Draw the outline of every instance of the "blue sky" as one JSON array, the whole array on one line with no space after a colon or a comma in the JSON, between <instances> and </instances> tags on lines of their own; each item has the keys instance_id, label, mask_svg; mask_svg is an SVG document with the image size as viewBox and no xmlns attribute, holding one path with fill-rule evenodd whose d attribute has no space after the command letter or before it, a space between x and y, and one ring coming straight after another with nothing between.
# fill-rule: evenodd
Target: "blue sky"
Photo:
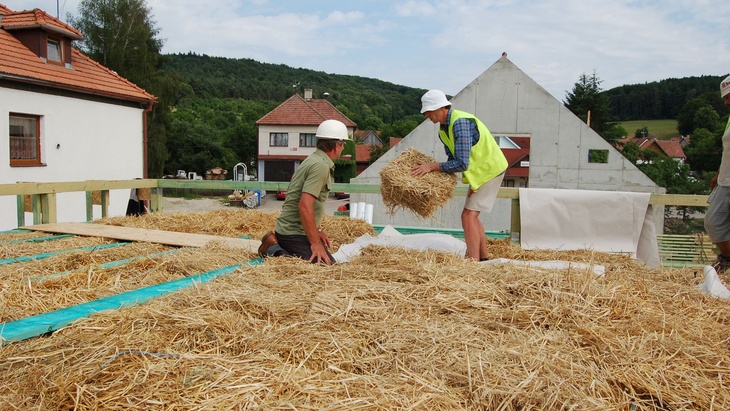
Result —
<instances>
[{"instance_id":1,"label":"blue sky","mask_svg":"<svg viewBox=\"0 0 730 411\"><path fill-rule=\"evenodd\" d=\"M671 78L706 75L730 74L730 1L724 0L550 0L540 1L518 0L351 0L205 0L146 0L164 42L163 53L188 52L234 58L245 58L332 73L376 78L397 84L426 89L437 88L449 94L456 94L507 52L508 58L561 102L582 73L597 73L604 89ZM40 8L55 16L58 4L63 21L67 13L76 14L79 0L0 0L12 10Z\"/></svg>"}]
</instances>

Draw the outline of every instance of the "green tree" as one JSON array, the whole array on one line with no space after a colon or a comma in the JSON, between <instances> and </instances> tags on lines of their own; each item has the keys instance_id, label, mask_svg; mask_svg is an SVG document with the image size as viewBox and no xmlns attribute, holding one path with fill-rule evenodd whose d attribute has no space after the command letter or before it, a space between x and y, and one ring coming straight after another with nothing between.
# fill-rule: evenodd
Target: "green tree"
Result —
<instances>
[{"instance_id":1,"label":"green tree","mask_svg":"<svg viewBox=\"0 0 730 411\"><path fill-rule=\"evenodd\" d=\"M715 109L709 106L703 106L696 112L693 121L695 130L694 131L701 128L713 131L718 130L720 126L719 116L715 110Z\"/></svg>"},{"instance_id":2,"label":"green tree","mask_svg":"<svg viewBox=\"0 0 730 411\"><path fill-rule=\"evenodd\" d=\"M649 131L647 127L642 127L644 128L637 129L635 132L634 137L637 138L648 138L649 135Z\"/></svg>"},{"instance_id":3,"label":"green tree","mask_svg":"<svg viewBox=\"0 0 730 411\"><path fill-rule=\"evenodd\" d=\"M622 155L634 164L636 164L638 160L642 159L642 151L640 147L634 141L630 141L626 143L621 151Z\"/></svg>"},{"instance_id":4,"label":"green tree","mask_svg":"<svg viewBox=\"0 0 730 411\"><path fill-rule=\"evenodd\" d=\"M155 37L160 33L144 0L82 0L79 6L79 18L68 17L71 24L84 34L84 40L78 47L83 53L138 85L146 89L154 82L160 63L160 54L163 42Z\"/></svg>"},{"instance_id":5,"label":"green tree","mask_svg":"<svg viewBox=\"0 0 730 411\"><path fill-rule=\"evenodd\" d=\"M718 133L714 133L706 129L701 128L694 131L691 138L691 143L683 149L687 156L689 164L693 171L704 172L714 172L718 170L720 164L722 152L722 144L721 137Z\"/></svg>"},{"instance_id":6,"label":"green tree","mask_svg":"<svg viewBox=\"0 0 730 411\"><path fill-rule=\"evenodd\" d=\"M681 135L686 136L691 135L693 131L697 128L695 125L695 117L698 111L702 109L709 108L710 110L714 110L710 104L704 98L693 98L685 103L685 104L680 111L677 118L677 128Z\"/></svg>"},{"instance_id":7,"label":"green tree","mask_svg":"<svg viewBox=\"0 0 730 411\"><path fill-rule=\"evenodd\" d=\"M589 126L610 143L615 145L617 138L615 130L612 130L613 125L607 98L601 92L600 85L602 81L597 76L595 72L590 76L586 75L585 73L581 75L578 82L576 82L571 92L568 92L564 103L567 108L582 120L590 125Z\"/></svg>"},{"instance_id":8,"label":"green tree","mask_svg":"<svg viewBox=\"0 0 730 411\"><path fill-rule=\"evenodd\" d=\"M152 177L160 177L165 167L165 163L169 157L167 142L167 132L169 125L167 114L176 97L180 81L179 75L165 73L160 70L164 62L160 52L164 42L156 37L159 33L145 0L82 0L78 10L79 18L68 15L68 21L84 34L84 41L78 45L81 52L156 96L158 101L148 119L148 150L149 154L147 174Z\"/></svg>"}]
</instances>

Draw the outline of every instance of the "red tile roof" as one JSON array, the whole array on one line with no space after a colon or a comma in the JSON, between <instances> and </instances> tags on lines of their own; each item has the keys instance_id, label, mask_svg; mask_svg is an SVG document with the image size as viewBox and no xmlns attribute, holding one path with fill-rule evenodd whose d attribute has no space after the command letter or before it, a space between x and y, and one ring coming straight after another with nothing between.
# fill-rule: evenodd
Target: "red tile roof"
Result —
<instances>
[{"instance_id":1,"label":"red tile roof","mask_svg":"<svg viewBox=\"0 0 730 411\"><path fill-rule=\"evenodd\" d=\"M13 30L17 30L24 24L23 28L39 27L76 38L81 38L80 32L37 9L30 12L26 11L15 13L0 5L1 18L0 23L0 79L24 83L29 83L95 95L110 97L128 101L148 103L156 100L155 96L120 76L113 71L88 58L76 49L72 49L71 68L54 64L48 64L26 47L11 34ZM28 16L32 16L36 23L29 23Z\"/></svg>"},{"instance_id":2,"label":"red tile roof","mask_svg":"<svg viewBox=\"0 0 730 411\"><path fill-rule=\"evenodd\" d=\"M391 149L401 141L403 140L403 137L390 137L389 141L389 145Z\"/></svg>"},{"instance_id":3,"label":"red tile roof","mask_svg":"<svg viewBox=\"0 0 730 411\"><path fill-rule=\"evenodd\" d=\"M356 162L361 163L369 163L370 159L371 151L373 146L369 145L359 144L355 146L356 152Z\"/></svg>"},{"instance_id":4,"label":"red tile roof","mask_svg":"<svg viewBox=\"0 0 730 411\"><path fill-rule=\"evenodd\" d=\"M49 31L67 36L76 40L80 40L84 38L81 32L37 8L29 11L10 12L12 11L5 12L3 17L0 25L4 30L8 31L33 28L42 28Z\"/></svg>"},{"instance_id":5,"label":"red tile roof","mask_svg":"<svg viewBox=\"0 0 730 411\"><path fill-rule=\"evenodd\" d=\"M669 157L677 159L686 159L686 155L684 152L679 140L672 139L670 140L659 140L655 138L640 138L628 137L618 141L623 147L627 142L632 142L638 145L640 149L653 149L653 150L664 154Z\"/></svg>"},{"instance_id":6,"label":"red tile roof","mask_svg":"<svg viewBox=\"0 0 730 411\"><path fill-rule=\"evenodd\" d=\"M255 122L258 125L318 125L324 120L333 119L341 121L348 127L356 127L356 124L331 104L328 100L322 99L310 99L306 100L297 93Z\"/></svg>"},{"instance_id":7,"label":"red tile roof","mask_svg":"<svg viewBox=\"0 0 730 411\"><path fill-rule=\"evenodd\" d=\"M669 157L673 158L677 158L686 159L686 155L684 152L682 147L678 141L660 140L656 140L656 142Z\"/></svg>"}]
</instances>

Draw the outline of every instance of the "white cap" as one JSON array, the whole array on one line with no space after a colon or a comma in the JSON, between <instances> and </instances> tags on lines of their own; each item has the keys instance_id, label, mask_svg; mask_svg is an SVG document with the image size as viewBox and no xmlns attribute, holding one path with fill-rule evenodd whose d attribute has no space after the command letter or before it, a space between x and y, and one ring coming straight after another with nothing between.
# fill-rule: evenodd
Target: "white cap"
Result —
<instances>
[{"instance_id":1,"label":"white cap","mask_svg":"<svg viewBox=\"0 0 730 411\"><path fill-rule=\"evenodd\" d=\"M721 92L721 98L723 98L728 94L730 93L730 75L721 82L720 88Z\"/></svg>"},{"instance_id":2,"label":"white cap","mask_svg":"<svg viewBox=\"0 0 730 411\"><path fill-rule=\"evenodd\" d=\"M442 91L438 90L430 90L423 95L421 99L422 105L421 113L424 113L428 111L432 111L446 106L451 106L451 103L447 99L445 95Z\"/></svg>"},{"instance_id":3,"label":"white cap","mask_svg":"<svg viewBox=\"0 0 730 411\"><path fill-rule=\"evenodd\" d=\"M346 126L341 121L329 119L324 121L319 125L317 129L316 136L318 139L341 140L350 140L348 132Z\"/></svg>"}]
</instances>

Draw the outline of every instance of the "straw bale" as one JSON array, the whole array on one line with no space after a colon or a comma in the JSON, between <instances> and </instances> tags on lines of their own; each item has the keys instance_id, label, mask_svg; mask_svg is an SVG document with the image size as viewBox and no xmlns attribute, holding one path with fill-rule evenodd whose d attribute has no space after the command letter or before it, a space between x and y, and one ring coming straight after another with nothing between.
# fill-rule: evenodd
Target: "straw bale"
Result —
<instances>
[{"instance_id":1,"label":"straw bale","mask_svg":"<svg viewBox=\"0 0 730 411\"><path fill-rule=\"evenodd\" d=\"M6 271L0 272L0 281L3 291L0 295L0 320L4 322L42 313L144 287L158 284L248 261L256 257L251 253L214 244L198 249L183 249L175 253L157 255L153 254L162 248L158 245L143 243L144 251L138 255L153 255L112 267L102 268L97 264L91 263L91 259L78 256L70 256L61 261L51 262L50 266L55 267L61 266L70 270L62 275L57 275L37 265L24 267L16 274L10 274ZM119 247L119 253L114 257L108 256L104 259L114 258L112 262L129 257L121 251L130 246ZM68 265L76 261L75 270Z\"/></svg>"},{"instance_id":2,"label":"straw bale","mask_svg":"<svg viewBox=\"0 0 730 411\"><path fill-rule=\"evenodd\" d=\"M562 259L570 256L608 266L605 277L597 277L589 270L550 270L511 265L484 265L449 254L370 246L349 264L322 266L291 258L271 258L261 265L244 267L229 276L145 304L84 319L47 337L10 344L0 351L0 408L89 410L94 409L303 409L522 410L526 409L637 410L730 409L728 327L730 323L730 303L697 292L698 269L646 270L620 256L592 252L541 254ZM508 248L508 243L494 242L493 255L531 258L538 255ZM221 250L208 250L213 257Z\"/></svg>"},{"instance_id":3,"label":"straw bale","mask_svg":"<svg viewBox=\"0 0 730 411\"><path fill-rule=\"evenodd\" d=\"M424 218L430 218L437 208L441 207L451 198L457 183L456 175L438 171L429 173L420 177L411 176L411 169L415 166L422 163L435 162L434 158L426 155L413 148L410 148L397 157L381 170L381 194L384 204L391 215L399 209L407 209Z\"/></svg>"},{"instance_id":4,"label":"straw bale","mask_svg":"<svg viewBox=\"0 0 730 411\"><path fill-rule=\"evenodd\" d=\"M726 335L730 322L730 303L701 294L695 287L703 281L701 268L647 270L629 257L585 250L568 252L524 251L505 240L489 242L491 256L523 260L562 260L605 265L607 273L600 278L587 269L552 270L506 264L488 265L466 260L454 254L370 246L350 263L324 267L293 258L271 258L258 265L244 264L232 274L138 306L101 313L78 321L46 337L12 343L0 348L0 409L149 410L297 409L302 410L378 409L441 410L544 410L552 409L613 410L730 409L730 346ZM22 296L8 281L1 286L17 298L37 299L34 310L44 310L245 261L254 256L215 245L141 260L117 268L100 270L86 259L78 258L79 272L37 283ZM227 215L235 221L205 225L196 222L210 217L207 213L193 217L188 224L238 235L271 229L245 220L240 213ZM334 242L367 228L345 227L349 218L329 217L322 224ZM147 220L151 229L170 229L159 221ZM140 255L152 250L151 244L135 244ZM131 217L119 224L140 224L139 218ZM53 263L65 268L74 264L72 260ZM0 270L1 279L12 272Z\"/></svg>"},{"instance_id":5,"label":"straw bale","mask_svg":"<svg viewBox=\"0 0 730 411\"><path fill-rule=\"evenodd\" d=\"M0 243L0 259L14 258L61 251L77 248L81 248L97 246L104 244L109 244L115 242L98 238L82 237L75 236L44 242L28 242L8 244Z\"/></svg>"},{"instance_id":6,"label":"straw bale","mask_svg":"<svg viewBox=\"0 0 730 411\"><path fill-rule=\"evenodd\" d=\"M50 234L36 231L16 231L18 232L11 231L6 232L0 232L0 243L6 243L26 240L30 240L35 238L44 237L48 236Z\"/></svg>"}]
</instances>

